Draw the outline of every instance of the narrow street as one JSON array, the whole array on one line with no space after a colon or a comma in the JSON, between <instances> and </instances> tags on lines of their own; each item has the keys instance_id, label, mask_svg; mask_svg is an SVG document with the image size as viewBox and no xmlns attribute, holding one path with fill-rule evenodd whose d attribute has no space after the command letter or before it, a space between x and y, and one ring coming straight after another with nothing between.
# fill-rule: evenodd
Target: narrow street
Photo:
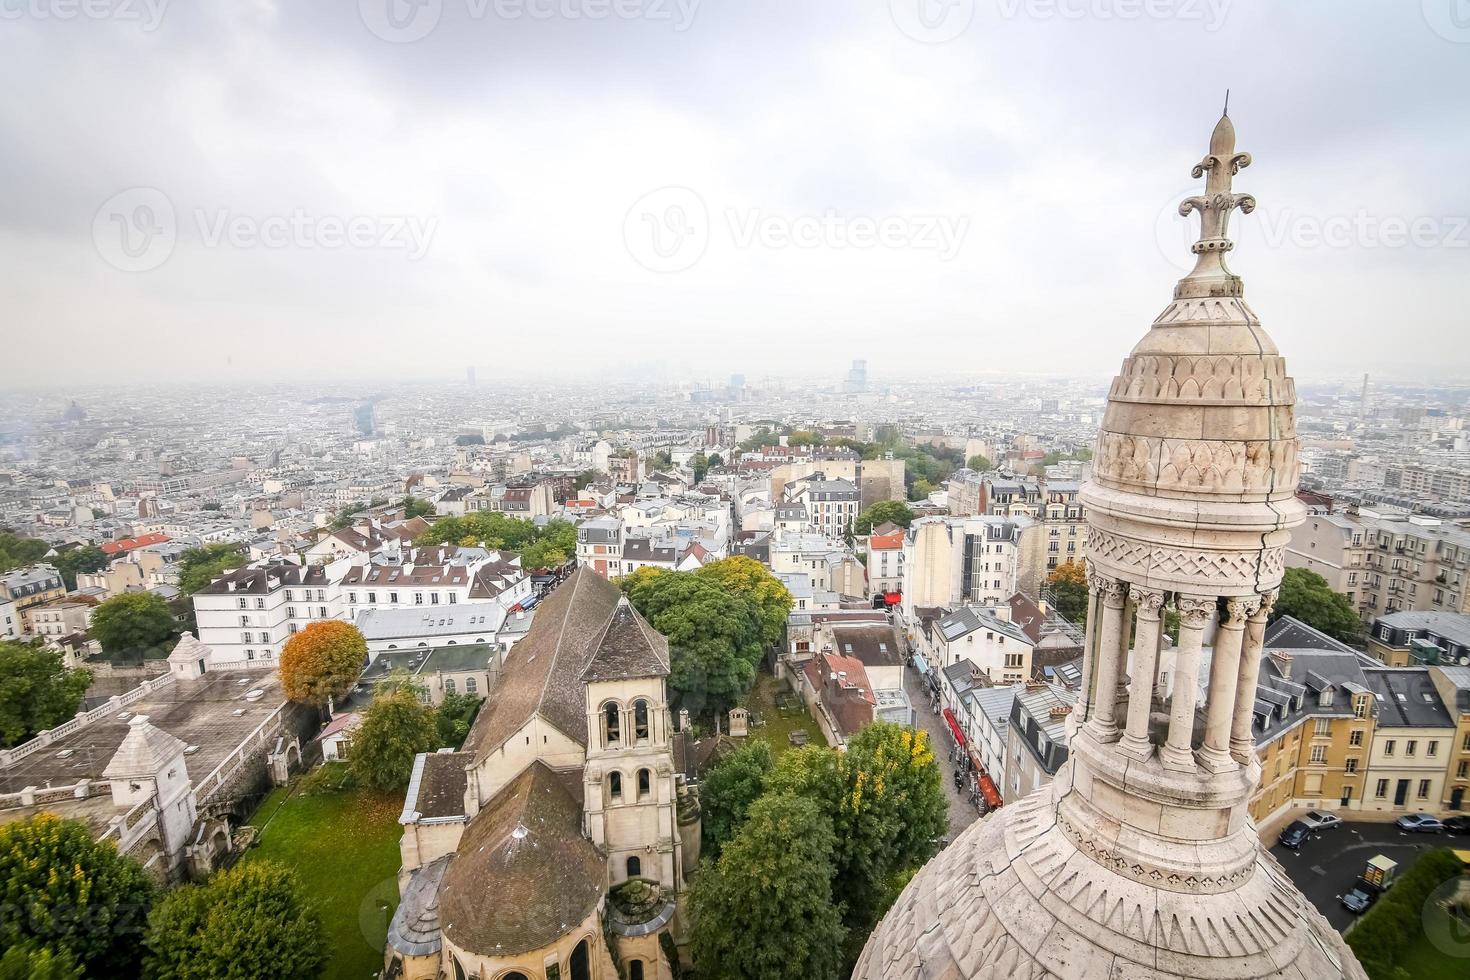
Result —
<instances>
[{"instance_id":1,"label":"narrow street","mask_svg":"<svg viewBox=\"0 0 1470 980\"><path fill-rule=\"evenodd\" d=\"M941 770L946 797L949 803L949 836L951 840L978 819L977 807L956 790L953 778L954 768L948 759L953 740L942 717L931 710L928 691L917 671L910 667L904 670L905 687L916 715L918 727L928 732L933 750Z\"/></svg>"}]
</instances>

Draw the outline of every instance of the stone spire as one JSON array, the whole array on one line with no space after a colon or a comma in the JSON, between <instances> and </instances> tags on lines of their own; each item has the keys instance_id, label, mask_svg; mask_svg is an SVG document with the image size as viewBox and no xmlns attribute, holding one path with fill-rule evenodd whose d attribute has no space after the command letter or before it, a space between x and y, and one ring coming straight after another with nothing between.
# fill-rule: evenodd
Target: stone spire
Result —
<instances>
[{"instance_id":1,"label":"stone spire","mask_svg":"<svg viewBox=\"0 0 1470 980\"><path fill-rule=\"evenodd\" d=\"M1090 520L1086 562L1090 588L1081 695L1069 720L1070 754L1051 785L992 814L964 834L917 875L870 939L854 975L865 980L900 977L1362 978L1364 974L1340 939L1262 847L1246 806L1260 779L1252 715L1265 624L1284 570L1284 545L1305 514L1295 495L1298 479L1294 385L1276 348L1243 298L1243 283L1223 262L1233 210L1252 211L1254 199L1232 191L1233 178L1251 159L1236 150L1233 124L1223 116L1194 175L1206 178L1205 193L1182 202L1181 214L1200 213L1197 261L1113 381L1089 480L1080 492ZM1157 690L1164 612L1171 606L1181 617L1171 697ZM1213 632L1213 653L1202 699L1200 676L1206 637Z\"/></svg>"}]
</instances>

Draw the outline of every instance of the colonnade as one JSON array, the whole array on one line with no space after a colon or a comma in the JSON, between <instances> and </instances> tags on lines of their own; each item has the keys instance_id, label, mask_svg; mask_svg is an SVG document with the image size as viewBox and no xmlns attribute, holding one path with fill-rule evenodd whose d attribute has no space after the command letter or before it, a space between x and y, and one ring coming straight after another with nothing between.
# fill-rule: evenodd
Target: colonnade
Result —
<instances>
[{"instance_id":1,"label":"colonnade","mask_svg":"<svg viewBox=\"0 0 1470 980\"><path fill-rule=\"evenodd\" d=\"M1164 636L1164 609L1169 596L1162 590L1141 587L1093 569L1089 569L1089 603L1084 648L1082 688L1078 714L1088 734L1100 743L1117 743L1120 751L1143 762L1157 754L1164 769L1181 772L1223 772L1248 763L1255 749L1251 725L1265 626L1277 593L1224 596L1172 593L1180 621L1166 739L1157 747L1150 738L1150 712L1159 691L1159 664ZM1209 674L1204 739L1199 751L1192 748L1204 635L1211 620L1218 622ZM1130 636L1133 658L1124 716L1118 717L1119 696L1130 652Z\"/></svg>"}]
</instances>

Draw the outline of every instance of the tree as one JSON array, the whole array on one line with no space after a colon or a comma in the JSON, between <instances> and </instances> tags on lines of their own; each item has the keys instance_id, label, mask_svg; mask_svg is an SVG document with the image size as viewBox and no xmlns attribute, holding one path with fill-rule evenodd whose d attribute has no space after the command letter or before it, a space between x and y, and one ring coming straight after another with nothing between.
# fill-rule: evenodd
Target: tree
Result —
<instances>
[{"instance_id":1,"label":"tree","mask_svg":"<svg viewBox=\"0 0 1470 980\"><path fill-rule=\"evenodd\" d=\"M404 520L420 517L434 516L436 512L435 506L429 501L408 494L403 499L401 503L404 513Z\"/></svg>"},{"instance_id":2,"label":"tree","mask_svg":"<svg viewBox=\"0 0 1470 980\"><path fill-rule=\"evenodd\" d=\"M459 748L467 737L471 723L481 704L481 699L472 694L452 692L446 694L437 709L435 719L439 745Z\"/></svg>"},{"instance_id":3,"label":"tree","mask_svg":"<svg viewBox=\"0 0 1470 980\"><path fill-rule=\"evenodd\" d=\"M903 501L883 500L874 503L864 510L859 516L854 527L855 532L860 535L870 535L875 527L888 523L904 528L910 527L916 515Z\"/></svg>"},{"instance_id":4,"label":"tree","mask_svg":"<svg viewBox=\"0 0 1470 980\"><path fill-rule=\"evenodd\" d=\"M1050 573L1047 580L1050 590L1053 605L1059 613L1070 622L1079 626L1085 625L1089 603L1088 582L1085 569L1082 564L1069 560L1060 565Z\"/></svg>"},{"instance_id":5,"label":"tree","mask_svg":"<svg viewBox=\"0 0 1470 980\"><path fill-rule=\"evenodd\" d=\"M192 595L210 584L212 580L229 570L245 564L245 555L234 546L221 543L211 543L199 548L190 548L183 552L179 559L179 588L184 594Z\"/></svg>"},{"instance_id":6,"label":"tree","mask_svg":"<svg viewBox=\"0 0 1470 980\"><path fill-rule=\"evenodd\" d=\"M749 808L763 792L765 779L773 765L773 755L769 744L763 740L751 739L723 759L704 776L699 791L705 858L711 860L718 857L721 847L734 836L745 819Z\"/></svg>"},{"instance_id":7,"label":"tree","mask_svg":"<svg viewBox=\"0 0 1470 980\"><path fill-rule=\"evenodd\" d=\"M248 862L212 875L203 885L187 885L171 890L155 908L148 924L145 975L151 980L255 980L266 976L286 980L311 980L319 976L329 957L320 917L292 871L279 863L264 860Z\"/></svg>"},{"instance_id":8,"label":"tree","mask_svg":"<svg viewBox=\"0 0 1470 980\"><path fill-rule=\"evenodd\" d=\"M698 451L691 459L690 463L693 474L695 484L701 483L709 469L709 460L703 451Z\"/></svg>"},{"instance_id":9,"label":"tree","mask_svg":"<svg viewBox=\"0 0 1470 980\"><path fill-rule=\"evenodd\" d=\"M694 573L700 577L712 581L750 603L755 609L760 620L762 641L768 646L780 644L784 636L787 621L794 604L794 599L786 587L760 562L746 556L732 556L705 565Z\"/></svg>"},{"instance_id":10,"label":"tree","mask_svg":"<svg viewBox=\"0 0 1470 980\"><path fill-rule=\"evenodd\" d=\"M718 453L713 453L708 458L708 464L709 468L718 468L726 465L725 461L722 455Z\"/></svg>"},{"instance_id":11,"label":"tree","mask_svg":"<svg viewBox=\"0 0 1470 980\"><path fill-rule=\"evenodd\" d=\"M78 980L81 976L81 967L72 953L67 949L24 943L10 947L0 958L0 980Z\"/></svg>"},{"instance_id":12,"label":"tree","mask_svg":"<svg viewBox=\"0 0 1470 980\"><path fill-rule=\"evenodd\" d=\"M339 510L330 523L330 529L334 531L341 530L350 526L358 515L367 509L368 505L362 501L355 501Z\"/></svg>"},{"instance_id":13,"label":"tree","mask_svg":"<svg viewBox=\"0 0 1470 980\"><path fill-rule=\"evenodd\" d=\"M1282 579L1279 596L1273 609L1273 618L1289 615L1326 634L1344 642L1355 642L1361 634L1361 622L1352 604L1345 595L1333 591L1325 578L1305 568L1287 568Z\"/></svg>"},{"instance_id":14,"label":"tree","mask_svg":"<svg viewBox=\"0 0 1470 980\"><path fill-rule=\"evenodd\" d=\"M389 685L378 691L364 714L361 725L353 738L349 765L357 780L372 789L384 792L402 790L409 782L415 756L438 747L439 733L437 712L420 699L417 688L410 683Z\"/></svg>"},{"instance_id":15,"label":"tree","mask_svg":"<svg viewBox=\"0 0 1470 980\"><path fill-rule=\"evenodd\" d=\"M992 460L981 454L976 454L969 457L966 463L967 468L977 472L984 472L989 471L992 467Z\"/></svg>"},{"instance_id":16,"label":"tree","mask_svg":"<svg viewBox=\"0 0 1470 980\"><path fill-rule=\"evenodd\" d=\"M81 573L89 574L99 572L107 568L109 563L109 557L98 546L90 545L61 552L52 562L61 574L68 590L75 590L77 586L77 575Z\"/></svg>"},{"instance_id":17,"label":"tree","mask_svg":"<svg viewBox=\"0 0 1470 980\"><path fill-rule=\"evenodd\" d=\"M176 624L165 600L153 592L132 592L114 596L100 603L93 612L89 628L90 636L101 644L104 654L110 658L142 659L161 653L164 645L175 634Z\"/></svg>"},{"instance_id":18,"label":"tree","mask_svg":"<svg viewBox=\"0 0 1470 980\"><path fill-rule=\"evenodd\" d=\"M748 691L762 653L762 624L755 605L708 577L693 573L665 572L659 575L639 578L626 590L631 602L654 627L668 638L672 662L669 683L679 697L680 704L696 713L707 709L718 713L727 709Z\"/></svg>"},{"instance_id":19,"label":"tree","mask_svg":"<svg viewBox=\"0 0 1470 980\"><path fill-rule=\"evenodd\" d=\"M588 469L578 473L574 485L575 489L579 492L598 480L604 475L599 471L594 469Z\"/></svg>"},{"instance_id":20,"label":"tree","mask_svg":"<svg viewBox=\"0 0 1470 980\"><path fill-rule=\"evenodd\" d=\"M363 670L368 654L366 642L361 632L351 624L338 620L312 622L299 632L291 636L282 651L278 668L285 693L291 701L323 705L330 699L339 698L351 690Z\"/></svg>"},{"instance_id":21,"label":"tree","mask_svg":"<svg viewBox=\"0 0 1470 980\"><path fill-rule=\"evenodd\" d=\"M8 529L0 529L0 571L5 571L39 562L50 550L50 545L43 540L21 536Z\"/></svg>"},{"instance_id":22,"label":"tree","mask_svg":"<svg viewBox=\"0 0 1470 980\"><path fill-rule=\"evenodd\" d=\"M830 873L835 843L831 821L808 799L786 794L763 796L750 807L746 822L726 847L717 864L700 870L690 899L694 916L692 952L701 976L716 980L836 980L841 968L844 931L833 897Z\"/></svg>"},{"instance_id":23,"label":"tree","mask_svg":"<svg viewBox=\"0 0 1470 980\"><path fill-rule=\"evenodd\" d=\"M927 499L927 497L937 489L936 485L926 478L919 477L914 480L909 492L909 500L915 502L921 502Z\"/></svg>"},{"instance_id":24,"label":"tree","mask_svg":"<svg viewBox=\"0 0 1470 980\"><path fill-rule=\"evenodd\" d=\"M139 863L118 854L114 843L98 841L86 823L43 812L26 820L0 825L0 889L7 915L0 916L0 948L28 945L39 956L40 947L50 948L53 960L64 960L70 953L89 976L135 976L142 950L137 940L155 895L155 885Z\"/></svg>"},{"instance_id":25,"label":"tree","mask_svg":"<svg viewBox=\"0 0 1470 980\"><path fill-rule=\"evenodd\" d=\"M16 642L0 641L0 746L11 747L29 739L41 731L50 729L74 717L92 680L91 672L84 669L67 670L61 653L42 646Z\"/></svg>"},{"instance_id":26,"label":"tree","mask_svg":"<svg viewBox=\"0 0 1470 980\"><path fill-rule=\"evenodd\" d=\"M817 447L825 444L825 437L813 430L792 430L787 436L787 446L810 446Z\"/></svg>"}]
</instances>

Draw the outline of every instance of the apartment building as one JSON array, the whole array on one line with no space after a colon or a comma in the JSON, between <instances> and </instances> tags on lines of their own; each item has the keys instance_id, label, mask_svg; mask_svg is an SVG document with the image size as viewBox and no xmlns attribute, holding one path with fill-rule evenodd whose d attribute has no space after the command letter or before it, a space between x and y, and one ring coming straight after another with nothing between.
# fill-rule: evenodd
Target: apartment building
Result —
<instances>
[{"instance_id":1,"label":"apartment building","mask_svg":"<svg viewBox=\"0 0 1470 980\"><path fill-rule=\"evenodd\" d=\"M1006 799L1019 799L1050 783L1058 770L1068 757L1068 738L1066 726L1077 695L1060 685L1032 684L1014 699L1007 728L1003 794Z\"/></svg>"},{"instance_id":2,"label":"apartment building","mask_svg":"<svg viewBox=\"0 0 1470 980\"><path fill-rule=\"evenodd\" d=\"M30 612L35 607L63 596L66 592L64 582L58 570L54 566L42 563L16 569L0 575L0 597L13 603L23 633L34 632Z\"/></svg>"},{"instance_id":3,"label":"apartment building","mask_svg":"<svg viewBox=\"0 0 1470 980\"><path fill-rule=\"evenodd\" d=\"M1456 613L1405 611L1376 617L1368 633L1368 654L1388 666L1398 667L1414 665L1470 665L1470 615Z\"/></svg>"},{"instance_id":4,"label":"apartment building","mask_svg":"<svg viewBox=\"0 0 1470 980\"><path fill-rule=\"evenodd\" d=\"M1044 503L1039 516L1046 547L1044 574L1049 574L1060 565L1070 561L1080 561L1085 549L1088 532L1085 508L1079 499L1080 483L1065 481L1049 481L1043 485ZM1036 581L1027 581L1024 575L1019 587L1034 594L1040 589L1040 575Z\"/></svg>"},{"instance_id":5,"label":"apartment building","mask_svg":"<svg viewBox=\"0 0 1470 980\"><path fill-rule=\"evenodd\" d=\"M1441 806L1448 759L1453 752L1456 725L1442 701L1426 667L1391 668L1379 667L1363 671L1374 694L1377 717L1372 736L1368 768L1369 781L1361 809L1368 811L1435 811Z\"/></svg>"},{"instance_id":6,"label":"apartment building","mask_svg":"<svg viewBox=\"0 0 1470 980\"><path fill-rule=\"evenodd\" d=\"M985 675L995 685L1020 683L1032 678L1033 641L1017 624L1008 621L1009 607L962 606L935 619L925 621L919 633L919 646L929 666L941 670L963 661L969 662L975 672Z\"/></svg>"},{"instance_id":7,"label":"apartment building","mask_svg":"<svg viewBox=\"0 0 1470 980\"><path fill-rule=\"evenodd\" d=\"M806 508L808 528L833 540L841 539L850 531L859 514L861 497L858 487L851 481L844 479L828 479L819 472L809 477L787 484L784 490L785 502L799 504Z\"/></svg>"},{"instance_id":8,"label":"apartment building","mask_svg":"<svg viewBox=\"0 0 1470 980\"><path fill-rule=\"evenodd\" d=\"M1025 563L1024 543L1027 533L1039 527L1032 518L979 516L966 518L940 517L918 519L908 530L904 542L902 562L902 608L905 618L913 623L914 609L973 603L996 606L1005 604L1018 589L1020 570Z\"/></svg>"},{"instance_id":9,"label":"apartment building","mask_svg":"<svg viewBox=\"0 0 1470 980\"><path fill-rule=\"evenodd\" d=\"M901 593L903 585L903 566L905 533L903 528L894 528L884 533L874 533L867 540L867 573L870 593L874 595L889 595Z\"/></svg>"},{"instance_id":10,"label":"apartment building","mask_svg":"<svg viewBox=\"0 0 1470 980\"><path fill-rule=\"evenodd\" d=\"M578 525L576 553L578 567L590 567L599 575L605 578L614 578L622 575L621 558L623 547L623 525L620 519L602 517L587 520Z\"/></svg>"},{"instance_id":11,"label":"apartment building","mask_svg":"<svg viewBox=\"0 0 1470 980\"><path fill-rule=\"evenodd\" d=\"M1428 673L1444 705L1454 722L1454 731L1446 760L1446 772L1442 791L1441 806L1448 811L1460 811L1467 806L1467 796L1470 792L1470 667L1456 665L1431 668Z\"/></svg>"}]
</instances>

